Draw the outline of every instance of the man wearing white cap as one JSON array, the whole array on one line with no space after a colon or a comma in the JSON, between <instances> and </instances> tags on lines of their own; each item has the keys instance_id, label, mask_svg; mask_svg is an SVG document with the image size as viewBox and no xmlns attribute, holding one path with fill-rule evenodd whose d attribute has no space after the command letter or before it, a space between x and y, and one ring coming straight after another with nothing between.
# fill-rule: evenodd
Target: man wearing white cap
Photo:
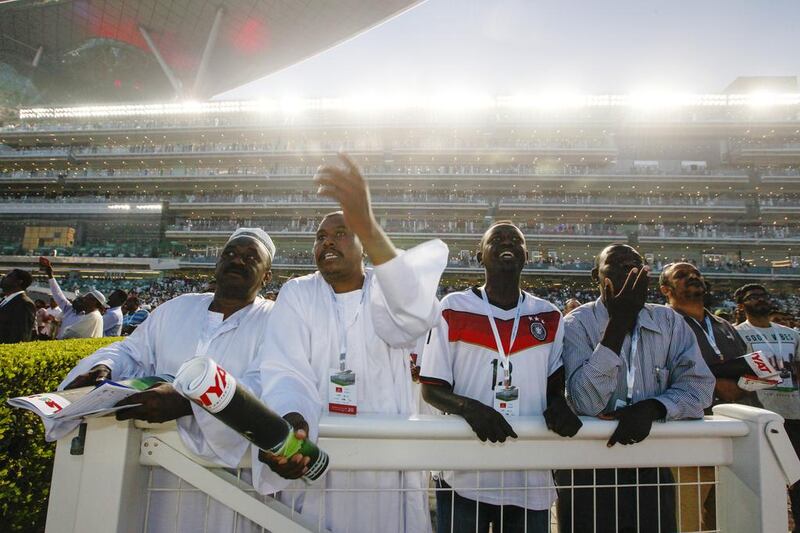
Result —
<instances>
[{"instance_id":1,"label":"man wearing white cap","mask_svg":"<svg viewBox=\"0 0 800 533\"><path fill-rule=\"evenodd\" d=\"M64 329L58 337L62 339L87 338L98 338L103 336L103 318L99 309L108 309L105 296L99 290L93 289L81 296L83 313L78 320Z\"/></svg>"},{"instance_id":2,"label":"man wearing white cap","mask_svg":"<svg viewBox=\"0 0 800 533\"><path fill-rule=\"evenodd\" d=\"M260 228L240 228L231 236L217 261L215 274L217 283L215 293L181 295L161 305L126 339L103 348L81 361L60 384L68 388L93 384L101 380L176 373L183 362L198 356L211 357L243 384L258 394L260 384L256 379L251 383L244 375L249 366L259 366L254 361L259 347L264 344L266 327L273 304L257 295L271 279L271 262L276 248L269 236ZM181 397L168 382L129 397L123 404L140 405L117 412L117 418L163 422L175 419L182 442L193 453L217 464L236 468L250 444L200 408ZM237 531L251 530L252 523L240 517L235 519L231 510L215 503L200 492L173 492L179 485L175 477L164 469L154 469L152 487L171 490L150 492L147 531L174 531L177 515L178 531L232 531L232 524L238 524ZM47 439L61 438L74 424L47 427ZM302 391L302 383L295 387Z\"/></svg>"},{"instance_id":3,"label":"man wearing white cap","mask_svg":"<svg viewBox=\"0 0 800 533\"><path fill-rule=\"evenodd\" d=\"M407 356L418 339L437 323L440 311L435 292L448 258L448 248L441 240L429 241L405 252L396 249L375 220L365 179L352 161L342 154L338 166L321 166L314 178L320 194L337 200L343 211L327 214L318 227L313 251L318 269L316 273L287 281L279 293L261 360L262 399L282 416L292 412L302 414L314 438L320 414L331 412L357 416L368 413L410 415L417 410ZM304 491L300 513L332 532L422 532L430 530L427 497L427 481L422 472L383 471L333 472L326 474L321 493L319 484ZM296 370L311 378L324 407L311 410L304 394L286 387L283 375ZM271 492L275 486L264 486L264 471L271 472L254 462L254 484L261 492ZM296 477L273 457L263 453L260 459L286 478ZM375 268L364 269L363 254L368 256Z\"/></svg>"}]
</instances>

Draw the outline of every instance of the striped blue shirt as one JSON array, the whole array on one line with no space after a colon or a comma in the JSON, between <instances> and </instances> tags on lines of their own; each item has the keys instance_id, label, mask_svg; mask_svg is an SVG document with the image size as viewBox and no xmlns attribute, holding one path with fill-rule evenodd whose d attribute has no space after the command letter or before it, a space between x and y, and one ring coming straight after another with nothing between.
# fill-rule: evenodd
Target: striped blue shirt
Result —
<instances>
[{"instance_id":1,"label":"striped blue shirt","mask_svg":"<svg viewBox=\"0 0 800 533\"><path fill-rule=\"evenodd\" d=\"M704 409L712 404L715 379L702 357L695 335L682 317L669 308L661 305L646 304L639 314L640 338L637 351L635 383L633 389L633 402L653 398L663 403L667 411L667 419L702 418ZM626 379L631 341L630 334L625 337L620 356L600 343L609 318L604 303L599 299L581 306L565 317L565 333L563 359L567 380L567 393L578 414L595 416L601 413L613 411L617 400L625 401L627 396L627 383Z\"/></svg>"}]
</instances>

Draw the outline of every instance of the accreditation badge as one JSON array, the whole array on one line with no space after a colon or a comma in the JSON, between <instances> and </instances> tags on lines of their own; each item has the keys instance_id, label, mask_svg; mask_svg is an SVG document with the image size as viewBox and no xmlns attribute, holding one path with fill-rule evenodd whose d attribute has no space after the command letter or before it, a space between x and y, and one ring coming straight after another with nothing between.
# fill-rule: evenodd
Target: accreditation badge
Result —
<instances>
[{"instance_id":1,"label":"accreditation badge","mask_svg":"<svg viewBox=\"0 0 800 533\"><path fill-rule=\"evenodd\" d=\"M499 387L496 389L494 401L494 409L501 413L503 415L509 417L519 416L519 389L513 385L507 388L503 387Z\"/></svg>"},{"instance_id":2,"label":"accreditation badge","mask_svg":"<svg viewBox=\"0 0 800 533\"><path fill-rule=\"evenodd\" d=\"M329 408L329 412L352 415L357 415L357 402L358 396L357 391L356 374L350 370L343 371L332 369L329 372L328 394Z\"/></svg>"}]
</instances>

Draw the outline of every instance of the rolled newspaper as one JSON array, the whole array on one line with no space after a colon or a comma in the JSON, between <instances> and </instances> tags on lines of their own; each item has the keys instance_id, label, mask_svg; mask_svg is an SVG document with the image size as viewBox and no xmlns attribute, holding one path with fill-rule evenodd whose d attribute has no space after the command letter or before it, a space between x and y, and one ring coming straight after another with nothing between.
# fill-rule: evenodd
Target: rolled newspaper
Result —
<instances>
[{"instance_id":1,"label":"rolled newspaper","mask_svg":"<svg viewBox=\"0 0 800 533\"><path fill-rule=\"evenodd\" d=\"M738 385L741 389L748 391L755 391L774 387L780 385L783 380L778 369L775 368L768 358L763 355L761 351L757 351L739 357L745 361L752 372L743 375L739 378Z\"/></svg>"},{"instance_id":2,"label":"rolled newspaper","mask_svg":"<svg viewBox=\"0 0 800 533\"><path fill-rule=\"evenodd\" d=\"M289 423L236 382L235 378L210 358L198 357L184 363L180 368L172 385L181 395L197 404L261 449L288 458L298 452L310 458L307 471L303 478L307 481L313 481L324 475L329 463L328 455L308 439L302 440L297 439L293 428Z\"/></svg>"}]
</instances>

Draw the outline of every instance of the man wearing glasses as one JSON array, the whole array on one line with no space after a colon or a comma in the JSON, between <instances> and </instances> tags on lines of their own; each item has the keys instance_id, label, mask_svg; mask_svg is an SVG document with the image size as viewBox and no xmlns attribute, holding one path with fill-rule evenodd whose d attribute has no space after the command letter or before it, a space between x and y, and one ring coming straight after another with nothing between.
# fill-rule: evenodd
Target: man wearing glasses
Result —
<instances>
[{"instance_id":1,"label":"man wearing glasses","mask_svg":"<svg viewBox=\"0 0 800 533\"><path fill-rule=\"evenodd\" d=\"M773 305L770 296L765 286L757 284L748 284L737 289L734 295L738 308L744 312L746 320L735 327L746 343L749 352L761 351L781 373L782 382L773 388L757 391L758 398L764 408L775 412L785 418L785 427L796 453L800 456L800 392L798 392L798 360L800 360L800 334L792 329L769 321L769 315ZM789 491L795 524L800 524L800 483L796 483ZM800 530L796 525L795 531Z\"/></svg>"}]
</instances>

